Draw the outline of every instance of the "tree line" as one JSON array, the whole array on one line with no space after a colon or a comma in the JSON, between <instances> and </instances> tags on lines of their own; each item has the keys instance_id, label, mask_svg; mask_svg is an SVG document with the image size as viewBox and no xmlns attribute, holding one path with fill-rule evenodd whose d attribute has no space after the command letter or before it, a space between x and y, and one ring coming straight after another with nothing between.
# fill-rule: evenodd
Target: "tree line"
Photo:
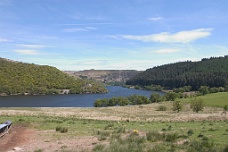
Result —
<instances>
[{"instance_id":1,"label":"tree line","mask_svg":"<svg viewBox=\"0 0 228 152\"><path fill-rule=\"evenodd\" d=\"M152 93L149 98L145 96L139 95L133 95L126 97L113 97L109 99L107 98L101 99L97 99L94 103L94 107L101 107L118 106L135 105L147 104L160 102L163 101L174 101L178 98L180 97L178 93L172 92L168 92L163 96L157 93Z\"/></svg>"},{"instance_id":2,"label":"tree line","mask_svg":"<svg viewBox=\"0 0 228 152\"><path fill-rule=\"evenodd\" d=\"M48 66L47 65L43 66L38 65L19 62L11 61L1 58L0 59L0 94L12 95L29 94L57 94L61 93L61 90L66 89L70 90L70 93L74 94L75 93L100 93L107 92L106 88L100 83L95 82L90 80L77 79L73 77L66 74L54 67Z\"/></svg>"},{"instance_id":3,"label":"tree line","mask_svg":"<svg viewBox=\"0 0 228 152\"><path fill-rule=\"evenodd\" d=\"M153 86L160 86L166 89L170 89L179 88L187 86L191 86L191 90L198 90L202 86L207 86L211 88L214 87L224 87L228 91L228 55L223 57L212 57L208 59L205 58L198 62L193 62L189 61L170 64L159 66L152 68L138 74L134 77L130 79L126 82L126 85Z\"/></svg>"}]
</instances>

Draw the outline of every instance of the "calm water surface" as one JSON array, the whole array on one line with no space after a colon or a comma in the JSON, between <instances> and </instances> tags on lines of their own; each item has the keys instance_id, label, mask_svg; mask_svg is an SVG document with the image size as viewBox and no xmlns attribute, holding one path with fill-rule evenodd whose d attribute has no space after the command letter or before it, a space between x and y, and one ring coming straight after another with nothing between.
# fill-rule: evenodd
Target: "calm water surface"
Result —
<instances>
[{"instance_id":1,"label":"calm water surface","mask_svg":"<svg viewBox=\"0 0 228 152\"><path fill-rule=\"evenodd\" d=\"M105 94L80 94L60 95L47 95L27 96L8 96L0 97L0 107L93 107L93 103L98 99L108 98L121 96L122 97L126 97L134 94L141 95L149 97L154 91L140 90L134 89L130 89L117 86L106 86L109 91L109 92ZM162 95L165 94L162 92L156 92Z\"/></svg>"}]
</instances>

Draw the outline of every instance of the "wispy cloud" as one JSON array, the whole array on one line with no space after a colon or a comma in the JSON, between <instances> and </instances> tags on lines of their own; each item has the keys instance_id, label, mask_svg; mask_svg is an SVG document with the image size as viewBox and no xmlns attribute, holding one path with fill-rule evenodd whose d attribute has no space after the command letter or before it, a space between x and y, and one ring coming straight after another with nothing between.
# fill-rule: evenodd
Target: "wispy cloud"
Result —
<instances>
[{"instance_id":1,"label":"wispy cloud","mask_svg":"<svg viewBox=\"0 0 228 152\"><path fill-rule=\"evenodd\" d=\"M93 30L96 30L96 28L92 27L86 27L84 28L69 28L62 30L65 32L85 32Z\"/></svg>"},{"instance_id":2,"label":"wispy cloud","mask_svg":"<svg viewBox=\"0 0 228 152\"><path fill-rule=\"evenodd\" d=\"M77 20L89 20L100 21L108 19L107 18L103 16L92 16L88 17L87 15L87 17L83 16L74 16L73 18Z\"/></svg>"},{"instance_id":3,"label":"wispy cloud","mask_svg":"<svg viewBox=\"0 0 228 152\"><path fill-rule=\"evenodd\" d=\"M174 53L182 51L178 49L168 48L166 49L161 49L153 51L154 53L163 54L167 54Z\"/></svg>"},{"instance_id":4,"label":"wispy cloud","mask_svg":"<svg viewBox=\"0 0 228 152\"><path fill-rule=\"evenodd\" d=\"M18 46L26 48L35 49L43 48L48 47L44 45L40 45L26 44L17 44Z\"/></svg>"},{"instance_id":5,"label":"wispy cloud","mask_svg":"<svg viewBox=\"0 0 228 152\"><path fill-rule=\"evenodd\" d=\"M163 19L163 17L151 17L146 19L153 21L158 21Z\"/></svg>"},{"instance_id":6,"label":"wispy cloud","mask_svg":"<svg viewBox=\"0 0 228 152\"><path fill-rule=\"evenodd\" d=\"M0 42L10 42L11 40L3 38L0 38Z\"/></svg>"},{"instance_id":7,"label":"wispy cloud","mask_svg":"<svg viewBox=\"0 0 228 152\"><path fill-rule=\"evenodd\" d=\"M211 33L212 29L208 28L201 28L203 29L199 29L187 31L182 31L172 34L171 34L167 32L157 34L147 35L141 35L137 36L133 35L124 35L121 37L125 39L136 40L146 42L152 42L169 43L187 43L192 42L198 39L207 37L212 34Z\"/></svg>"},{"instance_id":8,"label":"wispy cloud","mask_svg":"<svg viewBox=\"0 0 228 152\"><path fill-rule=\"evenodd\" d=\"M56 25L72 26L76 26L87 25L110 25L115 23L103 22L95 22L93 23L71 23L59 24Z\"/></svg>"},{"instance_id":9,"label":"wispy cloud","mask_svg":"<svg viewBox=\"0 0 228 152\"><path fill-rule=\"evenodd\" d=\"M23 49L21 50L16 50L12 51L14 52L25 55L36 55L41 53L36 50L31 50Z\"/></svg>"}]
</instances>

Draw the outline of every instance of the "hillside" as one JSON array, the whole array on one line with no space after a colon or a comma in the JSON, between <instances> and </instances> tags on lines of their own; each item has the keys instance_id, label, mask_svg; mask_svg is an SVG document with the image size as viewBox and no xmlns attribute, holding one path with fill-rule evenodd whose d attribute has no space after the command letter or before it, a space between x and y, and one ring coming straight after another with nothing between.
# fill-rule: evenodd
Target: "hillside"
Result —
<instances>
[{"instance_id":1,"label":"hillside","mask_svg":"<svg viewBox=\"0 0 228 152\"><path fill-rule=\"evenodd\" d=\"M165 87L169 89L177 88L185 86L191 86L193 90L197 90L200 86L219 87L227 87L228 83L228 56L223 56L225 57L212 57L208 59L205 58L198 62L190 62L192 61L181 62L170 64L155 67L147 70L141 73L140 73L131 79L126 82L127 85L135 85L148 86L153 84L154 85L159 85Z\"/></svg>"},{"instance_id":2,"label":"hillside","mask_svg":"<svg viewBox=\"0 0 228 152\"><path fill-rule=\"evenodd\" d=\"M65 73L72 75L78 78L88 79L92 79L104 83L111 85L121 85L125 84L125 82L134 76L139 73L139 71L131 70L86 70L82 71L65 71Z\"/></svg>"},{"instance_id":3,"label":"hillside","mask_svg":"<svg viewBox=\"0 0 228 152\"><path fill-rule=\"evenodd\" d=\"M73 77L66 74L54 67L48 66L43 66L32 64L23 63L0 58L0 95L7 95L30 94L51 94L68 93L99 93L107 91L103 85L96 83L92 81L77 79Z\"/></svg>"}]
</instances>

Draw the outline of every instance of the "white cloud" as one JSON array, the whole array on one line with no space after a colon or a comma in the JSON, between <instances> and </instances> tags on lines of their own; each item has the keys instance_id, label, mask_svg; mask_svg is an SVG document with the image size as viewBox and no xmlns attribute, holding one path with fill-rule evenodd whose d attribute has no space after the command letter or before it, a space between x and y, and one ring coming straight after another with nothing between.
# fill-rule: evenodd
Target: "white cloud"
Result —
<instances>
[{"instance_id":1,"label":"white cloud","mask_svg":"<svg viewBox=\"0 0 228 152\"><path fill-rule=\"evenodd\" d=\"M179 49L175 49L169 48L167 49L161 49L153 51L154 52L160 54L167 54L179 52L181 51Z\"/></svg>"},{"instance_id":2,"label":"white cloud","mask_svg":"<svg viewBox=\"0 0 228 152\"><path fill-rule=\"evenodd\" d=\"M12 51L20 54L29 55L34 55L41 54L39 52L35 50L30 50L24 49L22 50L16 50Z\"/></svg>"},{"instance_id":3,"label":"white cloud","mask_svg":"<svg viewBox=\"0 0 228 152\"><path fill-rule=\"evenodd\" d=\"M25 48L37 49L47 47L43 45L38 45L26 44L19 44L17 45Z\"/></svg>"},{"instance_id":4,"label":"white cloud","mask_svg":"<svg viewBox=\"0 0 228 152\"><path fill-rule=\"evenodd\" d=\"M149 20L154 21L158 21L164 19L161 17L152 17L150 18L146 18Z\"/></svg>"},{"instance_id":5,"label":"white cloud","mask_svg":"<svg viewBox=\"0 0 228 152\"><path fill-rule=\"evenodd\" d=\"M210 35L211 35L211 30L213 29L205 28L201 28L203 29L199 29L188 31L182 31L172 34L171 34L167 32L157 34L147 35L141 35L137 36L131 35L123 35L122 37L126 39L135 40L146 42L152 42L169 43L187 43L192 42L198 39L202 38L207 37Z\"/></svg>"},{"instance_id":6,"label":"white cloud","mask_svg":"<svg viewBox=\"0 0 228 152\"><path fill-rule=\"evenodd\" d=\"M65 32L85 32L93 30L96 30L96 28L92 27L86 27L84 28L69 28L62 30Z\"/></svg>"},{"instance_id":7,"label":"white cloud","mask_svg":"<svg viewBox=\"0 0 228 152\"><path fill-rule=\"evenodd\" d=\"M0 38L0 42L10 42L11 40L3 38Z\"/></svg>"}]
</instances>

